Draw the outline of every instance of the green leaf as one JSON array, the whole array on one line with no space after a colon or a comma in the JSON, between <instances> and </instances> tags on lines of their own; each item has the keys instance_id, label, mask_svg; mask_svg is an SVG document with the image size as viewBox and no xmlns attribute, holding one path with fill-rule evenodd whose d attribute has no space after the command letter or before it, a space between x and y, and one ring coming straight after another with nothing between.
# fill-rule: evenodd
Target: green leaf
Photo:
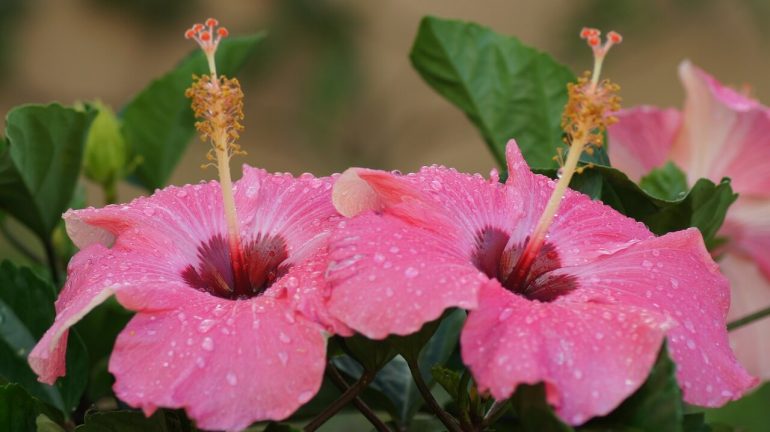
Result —
<instances>
[{"instance_id":1,"label":"green leaf","mask_svg":"<svg viewBox=\"0 0 770 432\"><path fill-rule=\"evenodd\" d=\"M514 408L517 420L512 429L517 432L537 432L541 431L558 432L573 432L574 430L558 418L546 401L545 394L545 388L543 384L533 385L522 384L517 387L516 391L511 399L511 404Z\"/></svg>"},{"instance_id":2,"label":"green leaf","mask_svg":"<svg viewBox=\"0 0 770 432\"><path fill-rule=\"evenodd\" d=\"M597 166L589 170L603 177L602 201L626 215L645 223L656 234L661 235L666 233L691 227L696 227L701 231L707 246L712 246L715 241L715 234L721 226L729 207L737 198L737 194L733 193L729 179L724 179L717 185L707 179L699 179L686 195L674 200L661 199L649 195L620 171L609 167Z\"/></svg>"},{"instance_id":3,"label":"green leaf","mask_svg":"<svg viewBox=\"0 0 770 432\"><path fill-rule=\"evenodd\" d=\"M664 166L654 169L640 180L639 184L642 189L652 196L666 200L675 200L680 199L686 195L689 190L685 173L678 168L673 162L667 162Z\"/></svg>"},{"instance_id":4,"label":"green leaf","mask_svg":"<svg viewBox=\"0 0 770 432\"><path fill-rule=\"evenodd\" d=\"M94 112L81 112L56 104L46 105L25 105L11 109L6 118L6 141L0 144L0 206L46 241L59 221L64 210L68 208L80 172L88 128L94 116Z\"/></svg>"},{"instance_id":5,"label":"green leaf","mask_svg":"<svg viewBox=\"0 0 770 432\"><path fill-rule=\"evenodd\" d=\"M302 430L289 425L284 423L280 423L270 422L264 430L264 432L299 432Z\"/></svg>"},{"instance_id":6,"label":"green leaf","mask_svg":"<svg viewBox=\"0 0 770 432\"><path fill-rule=\"evenodd\" d=\"M207 62L202 51L197 50L182 61L175 69L153 82L124 107L121 114L123 125L122 131L130 149L143 160L137 168L136 175L140 184L149 190L164 186L195 132L193 114L190 107L190 101L183 95L192 82L192 75L208 73ZM263 34L226 39L221 42L217 51L217 67L220 74L232 76L239 70L264 38Z\"/></svg>"},{"instance_id":7,"label":"green leaf","mask_svg":"<svg viewBox=\"0 0 770 432\"><path fill-rule=\"evenodd\" d=\"M434 327L436 322L426 324L424 328L435 329L433 333L421 331L406 337L391 337L378 343L396 344L394 349L403 351L405 349L413 353L419 339L429 338L419 353L418 362L422 377L428 386L435 384L431 372L434 365L445 363L456 346L461 328L466 316L463 310L452 310L444 315L437 327ZM383 406L400 425L407 426L423 404L423 400L414 382L406 361L403 356L397 356L380 370L369 388L385 396L388 402ZM359 364L349 357L343 356L333 360L338 368L350 376L357 377L361 375L362 369ZM381 402L378 397L376 402Z\"/></svg>"},{"instance_id":8,"label":"green leaf","mask_svg":"<svg viewBox=\"0 0 770 432\"><path fill-rule=\"evenodd\" d=\"M370 386L381 391L394 403L396 410L396 419L407 426L424 402L414 382L406 362L400 355L383 368ZM434 365L445 363L456 346L460 332L466 316L465 312L461 310L453 310L446 314L430 338L418 352L418 364L423 379L429 387L435 384L431 372ZM404 338L396 338L403 348L411 349L410 344L424 335L415 336L403 346ZM425 325L430 326L431 322Z\"/></svg>"},{"instance_id":9,"label":"green leaf","mask_svg":"<svg viewBox=\"0 0 770 432\"><path fill-rule=\"evenodd\" d=\"M460 385L462 378L461 374L456 371L447 368L440 365L434 365L431 370L431 374L433 378L454 400L458 400L460 393L468 390L466 389L461 389Z\"/></svg>"},{"instance_id":10,"label":"green leaf","mask_svg":"<svg viewBox=\"0 0 770 432\"><path fill-rule=\"evenodd\" d=\"M45 424L49 422L56 424L57 422L61 423L63 420L63 416L52 407L29 395L22 387L17 384L6 384L0 387L0 430L7 432L28 432L38 430L38 424L41 423ZM49 431L54 430L49 424L47 427ZM42 416L41 420L37 420Z\"/></svg>"},{"instance_id":11,"label":"green leaf","mask_svg":"<svg viewBox=\"0 0 770 432\"><path fill-rule=\"evenodd\" d=\"M585 430L604 430L608 428L614 430L632 430L666 432L682 432L684 416L681 392L675 376L676 366L669 357L665 345L661 350L657 360L644 384L632 395L610 414L604 417L595 419L585 425Z\"/></svg>"},{"instance_id":12,"label":"green leaf","mask_svg":"<svg viewBox=\"0 0 770 432\"><path fill-rule=\"evenodd\" d=\"M509 139L515 138L529 166L541 168L555 167L556 149L562 145L561 113L567 101L567 83L575 81L575 75L548 55L523 44L516 38L497 34L490 29L476 24L425 16L421 23L410 56L413 66L431 87L463 111L477 128L502 167L505 167L505 146ZM592 156L585 155L583 160L608 165L608 160L604 150L600 149Z\"/></svg>"},{"instance_id":13,"label":"green leaf","mask_svg":"<svg viewBox=\"0 0 770 432\"><path fill-rule=\"evenodd\" d=\"M356 334L350 337L342 339L341 343L344 351L352 357L363 366L365 370L374 371L378 371L395 357L397 352L391 344L386 341L376 340L371 340L359 334Z\"/></svg>"},{"instance_id":14,"label":"green leaf","mask_svg":"<svg viewBox=\"0 0 770 432\"><path fill-rule=\"evenodd\" d=\"M711 409L705 411L706 418L709 423L717 422L726 424L736 427L736 430L745 431L765 431L770 423L770 387L770 383L766 383L750 394L736 401L731 402L721 408Z\"/></svg>"},{"instance_id":15,"label":"green leaf","mask_svg":"<svg viewBox=\"0 0 770 432\"><path fill-rule=\"evenodd\" d=\"M670 200L664 199L651 195L630 179L622 171L606 166L596 165L573 178L570 187L601 201L623 214L646 224L651 231L658 235L695 226L700 230L710 250L722 240L715 236L723 222L729 206L736 200L738 195L733 193L729 179L725 178L717 185L707 179L699 179L686 194L677 193L678 198ZM557 174L555 169L535 170L535 172L554 178Z\"/></svg>"},{"instance_id":16,"label":"green leaf","mask_svg":"<svg viewBox=\"0 0 770 432\"><path fill-rule=\"evenodd\" d=\"M52 386L38 382L36 376L28 366L27 356L37 341L54 321L53 303L55 298L54 289L50 284L37 277L28 268L17 268L6 260L0 266L0 376L9 381L19 383L32 395L66 412L73 410L78 404L87 382L87 353L82 341L76 333L70 333L67 356L67 375Z\"/></svg>"},{"instance_id":17,"label":"green leaf","mask_svg":"<svg viewBox=\"0 0 770 432\"><path fill-rule=\"evenodd\" d=\"M197 430L183 412L160 409L149 418L139 411L126 411L92 412L87 414L83 425L78 426L74 431L79 432L192 432Z\"/></svg>"}]
</instances>

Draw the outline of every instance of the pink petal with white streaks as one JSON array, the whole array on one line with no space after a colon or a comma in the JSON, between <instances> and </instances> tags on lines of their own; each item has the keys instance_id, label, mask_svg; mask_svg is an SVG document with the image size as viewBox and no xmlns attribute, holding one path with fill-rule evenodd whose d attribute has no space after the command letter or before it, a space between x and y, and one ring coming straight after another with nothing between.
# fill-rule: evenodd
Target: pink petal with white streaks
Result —
<instances>
[{"instance_id":1,"label":"pink petal with white streaks","mask_svg":"<svg viewBox=\"0 0 770 432\"><path fill-rule=\"evenodd\" d=\"M466 264L467 258L451 243L427 230L415 227L392 216L381 217L369 212L347 222L345 229L336 232L330 242L330 261L326 277L333 288L328 303L329 311L350 327L372 339L381 339L390 334L406 335L419 330L423 324L439 317L445 309L452 307L472 308L476 306L476 294L479 285L487 280L475 267Z\"/></svg>"},{"instance_id":2,"label":"pink petal with white streaks","mask_svg":"<svg viewBox=\"0 0 770 432\"><path fill-rule=\"evenodd\" d=\"M134 407L141 407L148 416L158 407L184 408L199 427L207 429L241 430L255 421L267 419L282 420L314 396L321 384L325 363L325 338L317 325L292 312L285 301L264 296L242 301L224 301L211 296L200 296L178 305L176 309L153 313L142 313L134 317L117 339L108 370L117 378L114 388L119 398Z\"/></svg>"},{"instance_id":3,"label":"pink petal with white streaks","mask_svg":"<svg viewBox=\"0 0 770 432\"><path fill-rule=\"evenodd\" d=\"M732 301L728 317L731 321L748 315L770 306L770 281L761 274L755 262L733 253L727 253L720 261L720 269L730 281L732 286ZM766 337L770 334L770 317L760 320L730 332L730 343L742 365L752 374L763 380L770 380L770 338Z\"/></svg>"},{"instance_id":4,"label":"pink petal with white streaks","mask_svg":"<svg viewBox=\"0 0 770 432\"><path fill-rule=\"evenodd\" d=\"M478 309L471 312L462 333L461 342L463 360L470 368L481 390L489 390L496 399L503 400L509 398L519 384L546 383L547 397L561 418L574 425L580 424L592 417L609 413L642 384L655 360L668 325L666 318L656 313L625 304L577 303L559 300L549 303L529 300L511 293L493 281L481 290Z\"/></svg>"},{"instance_id":5,"label":"pink petal with white streaks","mask_svg":"<svg viewBox=\"0 0 770 432\"><path fill-rule=\"evenodd\" d=\"M554 274L568 274L577 278L580 287L566 297L588 301L596 301L640 307L671 318L679 324L667 332L670 352L678 367L677 377L687 402L703 406L718 406L738 398L757 383L737 361L729 346L725 324L730 300L728 283L706 250L699 231L692 228L639 242L604 258L583 266L557 270Z\"/></svg>"}]
</instances>

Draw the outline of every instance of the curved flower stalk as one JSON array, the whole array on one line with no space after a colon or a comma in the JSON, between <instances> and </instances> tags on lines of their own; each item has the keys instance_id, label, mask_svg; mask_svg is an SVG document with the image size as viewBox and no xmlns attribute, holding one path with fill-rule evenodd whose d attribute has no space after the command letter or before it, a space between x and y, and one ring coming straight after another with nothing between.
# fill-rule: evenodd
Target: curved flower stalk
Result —
<instances>
[{"instance_id":1,"label":"curved flower stalk","mask_svg":"<svg viewBox=\"0 0 770 432\"><path fill-rule=\"evenodd\" d=\"M656 237L643 225L567 187L581 152L600 146L603 131L614 119L607 113L617 109L616 85L597 79L605 53L621 37L612 31L602 46L597 29L585 29L581 34L596 53L595 71L569 86L570 97L562 122L571 145L558 182L532 173L512 140L507 146L508 180L501 185L495 172L488 180L435 165L405 176L386 172L354 168L347 171L334 183L333 200L338 211L352 219L331 237L328 279L332 287L328 311L353 329L373 339L412 333L450 307L459 307L471 310L461 336L462 356L482 391L488 391L499 401L511 396L519 384L545 382L548 401L565 421L579 425L592 417L609 413L645 381L664 339L678 367L677 378L688 403L714 407L738 398L757 382L737 362L727 342L726 318L730 302L728 284L704 246L700 233L695 228Z\"/></svg>"},{"instance_id":2,"label":"curved flower stalk","mask_svg":"<svg viewBox=\"0 0 770 432\"><path fill-rule=\"evenodd\" d=\"M200 110L225 114L210 125L220 171L226 170L225 182L212 182L162 189L149 197L137 199L128 204L68 211L64 216L68 233L80 250L69 263L68 278L56 304L56 320L31 353L28 361L42 382L51 383L64 374L68 329L113 294L124 307L137 313L117 338L108 369L116 378L114 389L118 398L150 415L158 407L183 408L201 429L240 430L257 420L286 418L315 395L323 379L327 337L331 334L350 335L350 330L329 315L323 306L326 284L322 277L327 263L327 236L340 217L331 204L332 177L315 178L307 173L297 178L287 174L272 174L244 165L243 179L231 185L228 162L236 147L231 140L237 135L237 120L224 117L240 113L237 81L217 78L212 70L212 77L198 79L193 91L206 92L218 105ZM210 40L215 22L196 29L201 38ZM229 94L218 95L210 83L222 82Z\"/></svg>"},{"instance_id":3,"label":"curved flower stalk","mask_svg":"<svg viewBox=\"0 0 770 432\"><path fill-rule=\"evenodd\" d=\"M672 160L685 171L690 185L702 176L718 183L722 177L731 177L733 189L740 194L738 200L730 207L719 235L729 239L728 243L717 251L721 269L731 282L733 299L729 317L736 319L770 306L770 259L767 252L770 248L770 159L761 156L770 151L770 109L749 98L722 85L711 76L685 60L679 67L679 75L688 94L683 111L643 106L620 111L616 115L621 121L609 128L609 150L613 165L624 171L634 180L638 180L652 169ZM770 320L765 319L732 332L730 339L739 358L748 370L764 379L770 379Z\"/></svg>"}]
</instances>

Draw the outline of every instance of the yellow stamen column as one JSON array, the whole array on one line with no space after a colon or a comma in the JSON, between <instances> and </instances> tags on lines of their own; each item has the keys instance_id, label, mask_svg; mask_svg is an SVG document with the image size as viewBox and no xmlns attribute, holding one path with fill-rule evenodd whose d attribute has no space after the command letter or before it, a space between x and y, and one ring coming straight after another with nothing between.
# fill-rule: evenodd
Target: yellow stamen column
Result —
<instances>
[{"instance_id":1,"label":"yellow stamen column","mask_svg":"<svg viewBox=\"0 0 770 432\"><path fill-rule=\"evenodd\" d=\"M622 39L620 35L614 32L610 32L604 45L600 44L599 31L594 29L583 29L581 36L594 51L594 63L593 74L587 74L580 78L577 83L568 84L569 99L563 114L562 125L569 138L570 147L566 161L560 171L560 176L542 214L537 223L509 278L523 286L526 282L528 273L545 243L546 236L577 167L583 151L593 152L593 147L601 147L606 127L615 120L610 113L619 110L619 99L616 94L618 87L608 81L600 82L599 77L604 56L612 45L620 43Z\"/></svg>"}]
</instances>

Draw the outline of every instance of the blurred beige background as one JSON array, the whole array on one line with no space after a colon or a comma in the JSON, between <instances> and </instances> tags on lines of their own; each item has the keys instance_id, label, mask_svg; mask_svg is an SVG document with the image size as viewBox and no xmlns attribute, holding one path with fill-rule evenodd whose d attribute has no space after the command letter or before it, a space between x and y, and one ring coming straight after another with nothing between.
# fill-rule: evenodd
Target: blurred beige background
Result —
<instances>
[{"instance_id":1,"label":"blurred beige background","mask_svg":"<svg viewBox=\"0 0 770 432\"><path fill-rule=\"evenodd\" d=\"M241 140L249 155L235 160L275 171L309 172L324 175L355 164L408 171L430 163L446 164L464 171L487 173L494 163L477 133L463 115L428 87L410 65L408 55L420 18L427 14L474 21L519 38L569 64L578 72L590 67L590 53L576 38L582 24L616 29L626 36L623 45L611 53L604 71L621 85L625 106L642 103L680 107L683 94L675 71L678 63L687 57L725 82L739 86L750 82L755 97L770 102L770 37L764 0L593 1L411 0L367 1L341 0L224 1L36 0L0 1L4 40L3 77L0 83L0 109L4 113L14 105L29 102L72 101L100 98L117 110L139 90L166 71L194 47L182 34L191 23L214 15L235 34L269 29L274 40L272 52L240 73L246 95L246 129ZM199 170L207 147L196 140L189 148L171 181L180 184L213 177L214 170ZM120 199L126 200L142 191L123 185ZM91 188L90 204L102 205L97 189Z\"/></svg>"}]
</instances>

